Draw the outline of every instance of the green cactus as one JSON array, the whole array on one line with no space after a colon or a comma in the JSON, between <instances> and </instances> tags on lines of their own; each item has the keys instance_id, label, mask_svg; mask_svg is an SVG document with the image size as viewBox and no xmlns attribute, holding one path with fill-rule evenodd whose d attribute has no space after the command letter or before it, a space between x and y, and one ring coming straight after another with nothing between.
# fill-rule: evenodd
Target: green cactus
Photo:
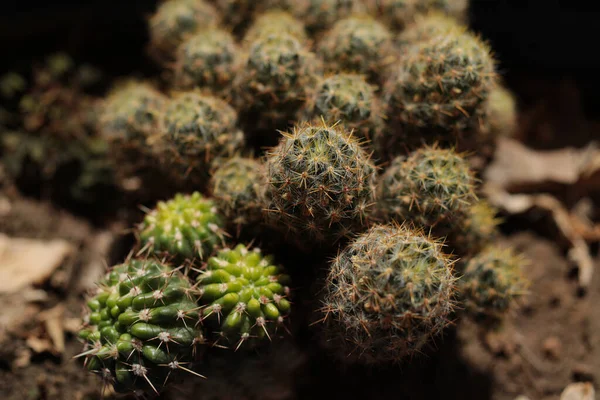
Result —
<instances>
[{"instance_id":1,"label":"green cactus","mask_svg":"<svg viewBox=\"0 0 600 400\"><path fill-rule=\"evenodd\" d=\"M220 15L214 6L202 0L170 0L162 3L149 20L150 48L150 53L157 62L162 63L170 62L174 58L177 47L188 37L200 30L209 27L216 27L220 22Z\"/></svg>"},{"instance_id":2,"label":"green cactus","mask_svg":"<svg viewBox=\"0 0 600 400\"><path fill-rule=\"evenodd\" d=\"M237 71L237 58L239 50L232 35L229 32L216 28L203 30L191 36L178 47L175 71L176 86L184 88L205 88L220 94L228 94L232 80Z\"/></svg>"},{"instance_id":3,"label":"green cactus","mask_svg":"<svg viewBox=\"0 0 600 400\"><path fill-rule=\"evenodd\" d=\"M502 86L498 85L490 91L489 95L485 104L483 124L479 131L480 141L488 139L495 139L499 137L510 137L515 135L517 128L517 107L515 97L511 91Z\"/></svg>"},{"instance_id":4,"label":"green cactus","mask_svg":"<svg viewBox=\"0 0 600 400\"><path fill-rule=\"evenodd\" d=\"M444 228L440 229L443 235L448 237L449 242L457 254L464 255L472 255L491 243L499 237L498 226L502 220L497 217L498 210L485 200L479 200L463 210L453 223Z\"/></svg>"},{"instance_id":5,"label":"green cactus","mask_svg":"<svg viewBox=\"0 0 600 400\"><path fill-rule=\"evenodd\" d=\"M258 15L244 36L244 42L250 44L257 40L261 37L284 32L296 38L302 43L307 43L308 39L304 24L289 13L285 11L274 9L276 10L268 10L262 14Z\"/></svg>"},{"instance_id":6,"label":"green cactus","mask_svg":"<svg viewBox=\"0 0 600 400\"><path fill-rule=\"evenodd\" d=\"M374 143L379 142L385 125L382 113L382 106L375 93L375 87L367 83L364 76L359 75L342 73L327 77L321 81L310 95L304 107L300 113L300 118L309 121L322 118L326 122L332 124L340 122L358 136Z\"/></svg>"},{"instance_id":7,"label":"green cactus","mask_svg":"<svg viewBox=\"0 0 600 400\"><path fill-rule=\"evenodd\" d=\"M518 298L527 293L528 282L524 276L521 269L527 264L523 256L517 254L511 249L490 245L474 256L467 260L464 274L459 280L459 287L466 311L476 317L492 320L500 318L514 305Z\"/></svg>"},{"instance_id":8,"label":"green cactus","mask_svg":"<svg viewBox=\"0 0 600 400\"><path fill-rule=\"evenodd\" d=\"M233 249L224 249L208 260L206 270L197 277L197 284L202 310L202 318L215 327L221 336L231 343L236 343L236 350L242 345L254 347L266 339L271 340L276 332L283 327L291 306L289 300L289 277L283 273L281 267L273 265L272 257L262 255L260 249L249 250L246 246L239 244Z\"/></svg>"},{"instance_id":9,"label":"green cactus","mask_svg":"<svg viewBox=\"0 0 600 400\"><path fill-rule=\"evenodd\" d=\"M102 376L106 383L112 383L117 392L149 391L159 392L171 374L177 370L183 370L198 375L186 366L194 360L196 347L204 342L203 332L198 327L199 313L195 295L187 278L169 267L152 260L129 260L123 264L115 266L99 284L95 294L87 303L90 312L84 319L84 324L78 336L86 341L86 347L80 356L86 358L85 364L88 369Z\"/></svg>"},{"instance_id":10,"label":"green cactus","mask_svg":"<svg viewBox=\"0 0 600 400\"><path fill-rule=\"evenodd\" d=\"M370 16L362 15L357 15L340 20L333 25L332 29L327 32L319 42L317 52L324 59L326 71L331 72L353 72L366 75L372 83L379 82L390 64L395 60L391 34L385 26Z\"/></svg>"},{"instance_id":11,"label":"green cactus","mask_svg":"<svg viewBox=\"0 0 600 400\"><path fill-rule=\"evenodd\" d=\"M442 244L420 233L399 225L376 225L350 243L333 261L325 283L322 312L324 342L340 359L365 363L397 363L417 355L429 341L450 323L449 316L454 307L455 279L452 274L452 261L442 251Z\"/></svg>"},{"instance_id":12,"label":"green cactus","mask_svg":"<svg viewBox=\"0 0 600 400\"><path fill-rule=\"evenodd\" d=\"M263 165L255 159L237 156L232 158L217 168L212 175L210 188L212 196L217 207L238 237L242 230L256 232L262 220L262 202L264 187L262 180L263 174Z\"/></svg>"},{"instance_id":13,"label":"green cactus","mask_svg":"<svg viewBox=\"0 0 600 400\"><path fill-rule=\"evenodd\" d=\"M446 15L451 19L461 22L466 21L467 15L468 0L367 0L368 7L372 13L386 22L391 27L395 30L401 31L409 26L423 14L431 12L436 12L442 15Z\"/></svg>"},{"instance_id":14,"label":"green cactus","mask_svg":"<svg viewBox=\"0 0 600 400\"><path fill-rule=\"evenodd\" d=\"M409 47L419 42L430 40L432 37L450 32L460 27L459 22L454 18L438 11L433 11L426 14L419 14L414 17L414 22L410 24L398 35L397 44L402 47Z\"/></svg>"},{"instance_id":15,"label":"green cactus","mask_svg":"<svg viewBox=\"0 0 600 400\"><path fill-rule=\"evenodd\" d=\"M174 258L178 263L187 260L193 261L197 259L203 260L213 253L214 249L222 244L224 237L224 223L213 201L203 197L198 191L190 195L177 194L168 201L159 201L155 209L147 213L143 221L138 227L138 234L142 247L141 251Z\"/></svg>"},{"instance_id":16,"label":"green cactus","mask_svg":"<svg viewBox=\"0 0 600 400\"><path fill-rule=\"evenodd\" d=\"M249 51L234 82L235 97L237 101L238 110L244 115L245 119L252 118L245 124L254 129L268 129L285 128L304 102L308 91L316 82L317 77L321 74L321 65L317 58L303 45L299 39L287 33L283 32L261 36L250 45Z\"/></svg>"},{"instance_id":17,"label":"green cactus","mask_svg":"<svg viewBox=\"0 0 600 400\"><path fill-rule=\"evenodd\" d=\"M362 0L270 0L269 3L272 7L281 8L288 10L295 16L306 23L307 28L313 35L329 28L337 21L353 14L361 12L365 10Z\"/></svg>"},{"instance_id":18,"label":"green cactus","mask_svg":"<svg viewBox=\"0 0 600 400\"><path fill-rule=\"evenodd\" d=\"M415 44L408 48L385 85L383 93L392 125L400 130L400 134L388 136L382 146L390 152L399 152L407 146L412 147L423 143L437 141L454 144L461 139L466 130L481 118L487 96L496 84L495 62L490 53L489 46L474 35L466 31L464 27L457 26L446 33Z\"/></svg>"},{"instance_id":19,"label":"green cactus","mask_svg":"<svg viewBox=\"0 0 600 400\"><path fill-rule=\"evenodd\" d=\"M285 228L295 235L306 232L312 241L321 242L335 241L363 227L367 222L367 213L373 200L373 192L376 170L369 157L357 140L340 126L330 126L324 123L317 125L306 124L295 127L291 133L285 133L279 144L268 153L267 158L266 173L268 180L267 194L267 218L271 225Z\"/></svg>"},{"instance_id":20,"label":"green cactus","mask_svg":"<svg viewBox=\"0 0 600 400\"><path fill-rule=\"evenodd\" d=\"M424 147L412 153L408 158L398 157L394 159L379 181L377 188L378 211L385 219L395 219L399 221L410 221L420 227L429 228L443 222L447 222L475 202L476 196L474 192L475 184L475 179L467 161L461 155L450 149L442 149L435 147Z\"/></svg>"}]
</instances>

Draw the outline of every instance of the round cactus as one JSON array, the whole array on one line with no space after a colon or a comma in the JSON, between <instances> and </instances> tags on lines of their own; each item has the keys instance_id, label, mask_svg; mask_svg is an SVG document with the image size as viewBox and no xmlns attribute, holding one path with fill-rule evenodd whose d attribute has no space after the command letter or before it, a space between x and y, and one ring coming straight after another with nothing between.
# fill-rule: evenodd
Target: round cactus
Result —
<instances>
[{"instance_id":1,"label":"round cactus","mask_svg":"<svg viewBox=\"0 0 600 400\"><path fill-rule=\"evenodd\" d=\"M351 74L336 74L323 79L309 97L304 108L300 112L301 119L312 120L323 118L328 123L332 124L340 122L358 136L372 142L379 142L385 124L382 113L382 107L375 93L375 88L366 82L363 76Z\"/></svg>"},{"instance_id":2,"label":"round cactus","mask_svg":"<svg viewBox=\"0 0 600 400\"><path fill-rule=\"evenodd\" d=\"M510 137L515 135L517 127L517 109L515 96L507 89L499 85L490 91L489 95L485 104L485 109L484 113L483 126L480 131L480 135L485 136L481 139L489 138L494 139L500 137Z\"/></svg>"},{"instance_id":3,"label":"round cactus","mask_svg":"<svg viewBox=\"0 0 600 400\"><path fill-rule=\"evenodd\" d=\"M149 26L151 54L158 62L164 63L173 59L176 49L185 39L201 29L209 27L214 27L218 25L220 17L215 7L202 0L172 0L163 2L149 20Z\"/></svg>"},{"instance_id":4,"label":"round cactus","mask_svg":"<svg viewBox=\"0 0 600 400\"><path fill-rule=\"evenodd\" d=\"M268 184L266 196L268 200L267 218L273 225L283 227L296 234L306 232L312 240L319 242L334 241L366 225L366 214L372 202L376 171L367 154L355 138L339 126L329 126L324 123L320 125L305 124L297 127L290 133L285 133L280 143L268 153L266 170Z\"/></svg>"},{"instance_id":5,"label":"round cactus","mask_svg":"<svg viewBox=\"0 0 600 400\"><path fill-rule=\"evenodd\" d=\"M315 56L304 47L299 39L287 33L283 32L261 36L250 45L249 53L234 82L234 86L238 108L246 116L253 119L247 124L254 129L266 128L272 130L278 127L285 128L290 120L294 118L295 114L305 101L307 91L316 83L317 76L321 74L321 65Z\"/></svg>"},{"instance_id":6,"label":"round cactus","mask_svg":"<svg viewBox=\"0 0 600 400\"><path fill-rule=\"evenodd\" d=\"M449 315L453 309L455 286L455 279L452 274L452 261L442 251L442 244L408 228L396 225L376 225L349 244L334 260L325 283L322 313L324 340L325 346L332 348L336 355L344 360L368 363L396 363L416 355L432 337L439 333L450 323Z\"/></svg>"},{"instance_id":7,"label":"round cactus","mask_svg":"<svg viewBox=\"0 0 600 400\"><path fill-rule=\"evenodd\" d=\"M459 286L465 309L474 316L495 319L505 314L520 296L526 294L528 283L521 270L525 263L525 259L509 248L502 248L492 245L487 247L467 261L464 274L459 280Z\"/></svg>"},{"instance_id":8,"label":"round cactus","mask_svg":"<svg viewBox=\"0 0 600 400\"><path fill-rule=\"evenodd\" d=\"M178 49L175 76L177 86L187 88L196 87L205 88L217 93L227 93L236 71L236 61L239 50L232 35L228 32L217 28L204 30L195 34L181 44Z\"/></svg>"},{"instance_id":9,"label":"round cactus","mask_svg":"<svg viewBox=\"0 0 600 400\"><path fill-rule=\"evenodd\" d=\"M399 34L396 42L402 47L410 46L422 41L426 41L437 35L448 33L460 26L458 21L456 19L438 11L434 11L426 14L420 14L415 16L415 21L406 27L406 29Z\"/></svg>"},{"instance_id":10,"label":"round cactus","mask_svg":"<svg viewBox=\"0 0 600 400\"><path fill-rule=\"evenodd\" d=\"M236 350L242 345L251 346L257 345L265 339L271 339L278 329L283 328L285 316L290 312L289 291L289 277L283 273L280 267L273 265L272 257L262 255L259 249L248 250L246 246L240 244L233 249L224 249L208 260L206 270L197 277L203 319L217 327L219 334L231 343L236 343Z\"/></svg>"},{"instance_id":11,"label":"round cactus","mask_svg":"<svg viewBox=\"0 0 600 400\"><path fill-rule=\"evenodd\" d=\"M482 115L486 98L496 83L496 75L494 71L494 61L490 54L489 46L462 28L458 26L446 33L415 44L407 49L385 86L383 92L384 100L387 104L391 123L402 131L400 135L389 135L382 146L390 151L401 151L406 145L413 146L425 142L440 141L454 144L470 126L474 125Z\"/></svg>"},{"instance_id":12,"label":"round cactus","mask_svg":"<svg viewBox=\"0 0 600 400\"><path fill-rule=\"evenodd\" d=\"M498 226L501 221L497 216L498 210L485 200L480 200L465 208L461 214L457 217L455 222L441 231L448 236L449 242L458 254L462 255L475 253L491 243L499 236Z\"/></svg>"},{"instance_id":13,"label":"round cactus","mask_svg":"<svg viewBox=\"0 0 600 400\"><path fill-rule=\"evenodd\" d=\"M224 233L223 228L224 224L221 216L217 213L217 209L213 201L203 197L198 191L190 195L177 194L174 198L168 201L160 201L155 209L148 212L138 229L142 250L162 256L172 257L177 261L200 259L204 259L213 253L214 249L223 242Z\"/></svg>"},{"instance_id":14,"label":"round cactus","mask_svg":"<svg viewBox=\"0 0 600 400\"><path fill-rule=\"evenodd\" d=\"M247 21L253 14L259 2L254 0L212 0L215 6L223 18L223 23L232 29L237 30L243 27Z\"/></svg>"},{"instance_id":15,"label":"round cactus","mask_svg":"<svg viewBox=\"0 0 600 400\"><path fill-rule=\"evenodd\" d=\"M99 284L96 294L87 303L90 312L84 319L84 324L78 336L86 341L86 347L81 355L86 357L86 367L100 375L119 392L129 392L138 390L159 392L174 370L183 370L196 374L186 367L194 358L197 345L204 343L203 332L197 327L200 319L196 298L186 277L165 265L149 260L129 260L123 264L115 266Z\"/></svg>"},{"instance_id":16,"label":"round cactus","mask_svg":"<svg viewBox=\"0 0 600 400\"><path fill-rule=\"evenodd\" d=\"M415 19L419 19L420 15L431 12L436 12L442 15L448 15L448 18L461 22L467 19L467 14L468 0L367 0L370 10L376 15L388 23L395 30L401 31L408 27Z\"/></svg>"},{"instance_id":17,"label":"round cactus","mask_svg":"<svg viewBox=\"0 0 600 400\"><path fill-rule=\"evenodd\" d=\"M304 24L289 13L281 10L269 10L257 16L257 17L248 30L244 37L244 41L249 44L250 44L264 36L284 32L296 38L302 43L306 43L308 39L306 33Z\"/></svg>"},{"instance_id":18,"label":"round cactus","mask_svg":"<svg viewBox=\"0 0 600 400\"><path fill-rule=\"evenodd\" d=\"M435 147L424 147L411 154L408 158L396 157L379 181L377 188L378 212L386 218L391 218L400 221L410 221L421 227L432 227L442 222L446 222L471 205L477 199L474 191L475 179L467 161L459 154L450 149L442 149Z\"/></svg>"},{"instance_id":19,"label":"round cactus","mask_svg":"<svg viewBox=\"0 0 600 400\"><path fill-rule=\"evenodd\" d=\"M352 14L364 11L364 6L361 0L270 0L271 5L280 8L288 10L298 18L305 22L308 30L314 34L329 28L337 21L346 17Z\"/></svg>"},{"instance_id":20,"label":"round cactus","mask_svg":"<svg viewBox=\"0 0 600 400\"><path fill-rule=\"evenodd\" d=\"M392 43L392 36L386 27L374 19L368 16L353 16L336 22L332 29L325 34L319 43L317 53L324 59L326 71L333 72L340 72L347 71L367 75L372 82L379 82L382 75L395 58Z\"/></svg>"},{"instance_id":21,"label":"round cactus","mask_svg":"<svg viewBox=\"0 0 600 400\"><path fill-rule=\"evenodd\" d=\"M235 230L239 236L242 229L249 229L253 231L262 222L262 200L264 188L262 181L262 165L257 160L236 156L226 162L214 171L211 181L211 192L218 209Z\"/></svg>"}]
</instances>

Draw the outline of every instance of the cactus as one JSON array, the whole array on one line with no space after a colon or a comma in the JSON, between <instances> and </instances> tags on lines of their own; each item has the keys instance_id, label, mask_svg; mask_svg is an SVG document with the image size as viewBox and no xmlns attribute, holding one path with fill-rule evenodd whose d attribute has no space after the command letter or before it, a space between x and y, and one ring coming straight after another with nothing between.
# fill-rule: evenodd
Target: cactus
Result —
<instances>
[{"instance_id":1,"label":"cactus","mask_svg":"<svg viewBox=\"0 0 600 400\"><path fill-rule=\"evenodd\" d=\"M466 311L474 316L492 321L501 317L515 304L516 300L527 292L528 283L522 272L522 267L527 263L521 255L515 254L512 249L490 245L467 261L464 274L459 280L459 287Z\"/></svg>"},{"instance_id":2,"label":"cactus","mask_svg":"<svg viewBox=\"0 0 600 400\"><path fill-rule=\"evenodd\" d=\"M243 28L244 26L253 15L260 2L255 0L212 0L223 19L222 23L236 31Z\"/></svg>"},{"instance_id":3,"label":"cactus","mask_svg":"<svg viewBox=\"0 0 600 400\"><path fill-rule=\"evenodd\" d=\"M255 119L246 123L254 129L265 128L271 130L285 127L305 101L307 91L316 83L317 76L321 74L321 64L314 55L306 49L299 39L289 34L281 32L262 36L250 45L249 52L234 83L234 87L238 108L246 116Z\"/></svg>"},{"instance_id":4,"label":"cactus","mask_svg":"<svg viewBox=\"0 0 600 400\"><path fill-rule=\"evenodd\" d=\"M332 124L340 122L358 136L374 143L378 142L385 126L382 113L382 107L375 93L375 88L366 82L363 76L352 74L336 74L323 79L309 97L304 108L300 111L300 119L313 120L322 118L328 123Z\"/></svg>"},{"instance_id":5,"label":"cactus","mask_svg":"<svg viewBox=\"0 0 600 400\"><path fill-rule=\"evenodd\" d=\"M244 36L244 41L249 44L261 38L261 37L284 32L296 38L302 43L307 43L308 39L304 24L289 13L281 10L269 10L257 16L257 17Z\"/></svg>"},{"instance_id":6,"label":"cactus","mask_svg":"<svg viewBox=\"0 0 600 400\"><path fill-rule=\"evenodd\" d=\"M423 140L427 142L438 141L453 144L462 137L465 131L481 117L487 96L496 83L495 64L488 45L462 27L458 26L443 35L438 35L410 46L385 85L383 93L392 125L400 129L401 134L388 137L382 146L398 153L406 143L410 146L419 145Z\"/></svg>"},{"instance_id":7,"label":"cactus","mask_svg":"<svg viewBox=\"0 0 600 400\"><path fill-rule=\"evenodd\" d=\"M239 236L243 230L255 232L262 221L262 202L264 187L262 183L262 164L254 159L235 156L217 168L214 172L211 179L211 192L217 207L228 223Z\"/></svg>"},{"instance_id":8,"label":"cactus","mask_svg":"<svg viewBox=\"0 0 600 400\"><path fill-rule=\"evenodd\" d=\"M86 347L80 355L86 357L85 365L88 369L102 376L106 383L111 383L118 392L149 391L159 392L173 371L182 370L194 373L186 365L194 360L196 347L204 342L203 333L198 327L199 315L196 298L187 278L169 267L152 260L129 260L123 264L115 266L99 284L96 294L87 303L90 312L84 319L84 324L78 336L86 341Z\"/></svg>"},{"instance_id":9,"label":"cactus","mask_svg":"<svg viewBox=\"0 0 600 400\"><path fill-rule=\"evenodd\" d=\"M371 82L379 82L388 67L395 60L392 42L392 35L385 26L369 16L353 16L336 22L332 29L325 34L319 43L317 52L325 62L326 71L333 72L340 72L347 71L366 75Z\"/></svg>"},{"instance_id":10,"label":"cactus","mask_svg":"<svg viewBox=\"0 0 600 400\"><path fill-rule=\"evenodd\" d=\"M510 137L516 135L517 123L517 107L514 95L507 89L499 85L490 91L485 106L483 125L479 131L481 136L480 141L487 138L491 139L495 139L499 137Z\"/></svg>"},{"instance_id":11,"label":"cactus","mask_svg":"<svg viewBox=\"0 0 600 400\"><path fill-rule=\"evenodd\" d=\"M206 270L197 277L197 286L200 297L199 301L202 306L202 318L209 324L213 324L221 336L231 343L236 343L236 350L242 345L254 347L262 342L265 338L271 340L276 331L284 326L284 320L290 310L289 293L289 277L285 275L280 267L273 265L272 257L262 255L259 249L250 250L240 243L233 249L224 249L208 260Z\"/></svg>"},{"instance_id":12,"label":"cactus","mask_svg":"<svg viewBox=\"0 0 600 400\"><path fill-rule=\"evenodd\" d=\"M296 235L306 232L310 238L316 242L324 242L335 241L364 226L367 222L366 215L373 200L373 189L376 171L367 154L356 139L340 126L336 125L330 126L323 122L318 125L305 124L295 127L291 133L284 133L279 145L269 151L267 158L266 172L268 180L267 194L267 218L272 225L286 228Z\"/></svg>"},{"instance_id":13,"label":"cactus","mask_svg":"<svg viewBox=\"0 0 600 400\"><path fill-rule=\"evenodd\" d=\"M468 0L463 0L367 0L370 10L376 15L387 23L394 29L398 31L402 31L409 26L423 14L431 12L436 12L458 22L464 22L467 18L467 14Z\"/></svg>"},{"instance_id":14,"label":"cactus","mask_svg":"<svg viewBox=\"0 0 600 400\"><path fill-rule=\"evenodd\" d=\"M190 37L179 46L177 53L177 60L175 70L175 80L177 86L185 88L199 87L208 89L216 93L227 94L234 76L237 71L236 63L239 50L232 35L226 31L217 28L204 30Z\"/></svg>"},{"instance_id":15,"label":"cactus","mask_svg":"<svg viewBox=\"0 0 600 400\"><path fill-rule=\"evenodd\" d=\"M455 280L452 274L452 261L442 251L442 244L420 233L398 225L376 225L348 245L333 261L325 283L322 309L324 342L339 357L346 361L369 363L398 363L419 353L431 338L438 334L450 323L449 316L454 306Z\"/></svg>"},{"instance_id":16,"label":"cactus","mask_svg":"<svg viewBox=\"0 0 600 400\"><path fill-rule=\"evenodd\" d=\"M480 200L465 208L452 224L441 229L442 234L448 237L449 242L457 254L466 255L472 255L491 243L499 237L498 225L502 221L496 216L499 211L485 200Z\"/></svg>"},{"instance_id":17,"label":"cactus","mask_svg":"<svg viewBox=\"0 0 600 400\"><path fill-rule=\"evenodd\" d=\"M461 155L450 149L442 149L435 147L424 147L412 153L408 158L398 157L394 159L379 181L377 188L378 212L387 219L391 218L400 221L410 221L418 226L426 228L435 226L441 222L448 222L460 212L470 206L476 199L474 191L475 179L467 161Z\"/></svg>"},{"instance_id":18,"label":"cactus","mask_svg":"<svg viewBox=\"0 0 600 400\"><path fill-rule=\"evenodd\" d=\"M202 29L210 27L215 27L220 23L220 18L219 14L214 6L202 0L170 0L161 4L149 20L150 48L150 54L158 63L165 63L169 62L174 58L177 47L189 36Z\"/></svg>"},{"instance_id":19,"label":"cactus","mask_svg":"<svg viewBox=\"0 0 600 400\"><path fill-rule=\"evenodd\" d=\"M223 241L224 233L223 228L224 224L222 218L218 213L213 201L203 197L198 191L190 195L177 194L168 201L160 201L154 210L147 213L143 221L138 227L138 234L142 247L141 252L148 252L162 256L173 257L178 263L185 260L206 259Z\"/></svg>"},{"instance_id":20,"label":"cactus","mask_svg":"<svg viewBox=\"0 0 600 400\"><path fill-rule=\"evenodd\" d=\"M414 22L407 26L405 30L398 35L397 42L401 47L408 47L419 42L430 40L431 38L441 34L443 35L456 29L461 26L456 19L438 11L434 11L426 14L415 15Z\"/></svg>"}]
</instances>

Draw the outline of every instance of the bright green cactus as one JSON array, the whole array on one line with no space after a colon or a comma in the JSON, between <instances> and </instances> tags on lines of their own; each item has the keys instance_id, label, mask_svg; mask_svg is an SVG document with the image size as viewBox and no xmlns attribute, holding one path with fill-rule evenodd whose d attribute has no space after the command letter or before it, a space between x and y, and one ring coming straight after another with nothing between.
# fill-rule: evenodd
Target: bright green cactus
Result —
<instances>
[{"instance_id":1,"label":"bright green cactus","mask_svg":"<svg viewBox=\"0 0 600 400\"><path fill-rule=\"evenodd\" d=\"M239 50L234 38L228 31L216 28L203 30L191 36L178 47L175 71L175 79L177 87L192 88L196 87L210 90L216 93L227 94L230 89L230 85L237 71L237 57Z\"/></svg>"},{"instance_id":2,"label":"bright green cactus","mask_svg":"<svg viewBox=\"0 0 600 400\"><path fill-rule=\"evenodd\" d=\"M200 297L199 303L203 306L202 315L206 322L212 324L227 341L236 343L236 349L243 345L257 345L265 339L271 340L274 334L284 326L284 321L290 310L289 293L289 277L285 275L280 267L273 265L272 257L262 255L259 249L250 250L241 244L232 249L224 249L208 260L206 270L197 277L197 285Z\"/></svg>"},{"instance_id":3,"label":"bright green cactus","mask_svg":"<svg viewBox=\"0 0 600 400\"><path fill-rule=\"evenodd\" d=\"M471 205L476 199L475 190L475 177L470 168L467 160L453 150L434 147L424 147L412 153L408 158L398 157L394 159L379 181L377 188L377 206L379 213L387 219L394 219L398 221L410 221L423 228L428 228L453 219L457 214Z\"/></svg>"},{"instance_id":4,"label":"bright green cactus","mask_svg":"<svg viewBox=\"0 0 600 400\"><path fill-rule=\"evenodd\" d=\"M283 228L297 237L305 232L310 240L318 242L328 242L337 240L367 225L367 213L372 203L376 170L369 157L356 138L339 125L330 126L325 123L299 125L290 133L285 133L279 144L267 154L266 174L268 181L266 197L267 219L272 225Z\"/></svg>"},{"instance_id":5,"label":"bright green cactus","mask_svg":"<svg viewBox=\"0 0 600 400\"><path fill-rule=\"evenodd\" d=\"M521 269L527 264L523 256L515 254L512 249L490 245L474 256L467 260L464 273L459 280L461 294L466 311L476 317L482 317L492 320L502 317L515 303L519 298L527 293L528 282L524 276Z\"/></svg>"},{"instance_id":6,"label":"bright green cactus","mask_svg":"<svg viewBox=\"0 0 600 400\"><path fill-rule=\"evenodd\" d=\"M353 72L366 75L371 82L379 82L389 66L395 59L391 34L385 26L370 16L360 15L340 20L325 34L318 44L317 53L324 59L326 72Z\"/></svg>"},{"instance_id":7,"label":"bright green cactus","mask_svg":"<svg viewBox=\"0 0 600 400\"><path fill-rule=\"evenodd\" d=\"M213 201L203 197L198 191L190 195L176 194L174 198L168 201L160 201L154 209L147 213L143 221L138 228L139 236L142 247L142 252L146 251L156 254L174 258L178 262L185 260L205 259L213 253L214 249L222 244L224 235L223 227L224 223Z\"/></svg>"},{"instance_id":8,"label":"bright green cactus","mask_svg":"<svg viewBox=\"0 0 600 400\"><path fill-rule=\"evenodd\" d=\"M324 345L332 350L341 360L368 363L397 363L417 355L427 343L450 323L449 317L454 305L455 279L452 274L452 261L442 251L442 244L404 226L392 225L376 225L350 243L333 261L325 283L322 313Z\"/></svg>"},{"instance_id":9,"label":"bright green cactus","mask_svg":"<svg viewBox=\"0 0 600 400\"><path fill-rule=\"evenodd\" d=\"M147 391L159 392L171 374L177 370L182 370L196 374L186 366L195 359L196 346L204 343L203 333L198 326L200 318L195 295L187 278L169 267L152 260L129 260L123 264L115 266L99 284L96 294L87 302L89 313L84 319L84 325L78 336L86 341L86 348L80 356L86 356L86 368L102 376L106 383L111 383L118 392Z\"/></svg>"},{"instance_id":10,"label":"bright green cactus","mask_svg":"<svg viewBox=\"0 0 600 400\"><path fill-rule=\"evenodd\" d=\"M269 0L268 3L275 8L282 8L289 11L306 24L307 28L312 34L316 34L330 27L337 21L353 14L361 12L365 10L362 0Z\"/></svg>"},{"instance_id":11,"label":"bright green cactus","mask_svg":"<svg viewBox=\"0 0 600 400\"><path fill-rule=\"evenodd\" d=\"M257 17L244 36L244 41L249 45L261 37L267 35L284 32L296 38L302 43L306 43L308 40L304 24L289 13L281 10L269 10L257 16Z\"/></svg>"},{"instance_id":12,"label":"bright green cactus","mask_svg":"<svg viewBox=\"0 0 600 400\"><path fill-rule=\"evenodd\" d=\"M158 62L163 63L169 62L174 58L177 47L188 37L200 30L209 27L216 27L220 21L220 15L214 6L202 0L169 0L161 4L149 20L150 46L150 53Z\"/></svg>"},{"instance_id":13,"label":"bright green cactus","mask_svg":"<svg viewBox=\"0 0 600 400\"><path fill-rule=\"evenodd\" d=\"M378 143L385 125L382 113L382 106L375 93L375 87L367 83L364 76L343 73L330 76L322 80L310 94L305 106L300 113L300 119L311 121L322 118L327 123L332 124L340 122L357 136L366 139L370 142Z\"/></svg>"}]
</instances>

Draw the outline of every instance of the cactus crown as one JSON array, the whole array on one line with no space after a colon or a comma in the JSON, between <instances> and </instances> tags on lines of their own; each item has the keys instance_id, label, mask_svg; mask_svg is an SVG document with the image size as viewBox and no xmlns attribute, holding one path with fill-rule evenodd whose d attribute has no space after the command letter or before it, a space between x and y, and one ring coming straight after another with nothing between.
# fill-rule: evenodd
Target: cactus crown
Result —
<instances>
[{"instance_id":1,"label":"cactus crown","mask_svg":"<svg viewBox=\"0 0 600 400\"><path fill-rule=\"evenodd\" d=\"M241 244L232 249L224 249L208 260L206 270L197 278L201 304L205 306L202 310L203 318L217 325L221 335L231 342L237 342L236 350L243 344L256 345L266 338L270 340L277 329L283 327L284 319L290 309L290 302L285 298L289 296L289 277L282 272L281 268L272 264L272 257L262 255L259 249L248 250L246 246Z\"/></svg>"},{"instance_id":2,"label":"cactus crown","mask_svg":"<svg viewBox=\"0 0 600 400\"><path fill-rule=\"evenodd\" d=\"M440 332L449 322L449 315L453 308L453 299L455 288L451 261L442 251L442 244L404 226L392 225L376 225L350 243L333 261L326 283L322 311L324 315L326 341L337 350L340 357L362 360L369 363L398 362L417 353L432 337Z\"/></svg>"},{"instance_id":3,"label":"cactus crown","mask_svg":"<svg viewBox=\"0 0 600 400\"><path fill-rule=\"evenodd\" d=\"M272 0L271 2L281 6L288 10L298 18L305 22L307 28L312 34L327 29L337 21L353 14L365 10L360 0Z\"/></svg>"},{"instance_id":4,"label":"cactus crown","mask_svg":"<svg viewBox=\"0 0 600 400\"><path fill-rule=\"evenodd\" d=\"M408 46L422 41L426 41L438 35L442 35L451 32L460 26L456 20L439 11L433 11L426 14L419 14L415 16L415 21L409 25L407 27L398 37L398 41L401 46Z\"/></svg>"},{"instance_id":5,"label":"cactus crown","mask_svg":"<svg viewBox=\"0 0 600 400\"><path fill-rule=\"evenodd\" d=\"M285 11L276 9L267 11L257 17L248 30L244 37L244 41L249 44L250 44L259 39L263 36L267 36L271 34L286 33L296 38L302 43L306 43L308 39L304 24L289 13Z\"/></svg>"}]
</instances>

